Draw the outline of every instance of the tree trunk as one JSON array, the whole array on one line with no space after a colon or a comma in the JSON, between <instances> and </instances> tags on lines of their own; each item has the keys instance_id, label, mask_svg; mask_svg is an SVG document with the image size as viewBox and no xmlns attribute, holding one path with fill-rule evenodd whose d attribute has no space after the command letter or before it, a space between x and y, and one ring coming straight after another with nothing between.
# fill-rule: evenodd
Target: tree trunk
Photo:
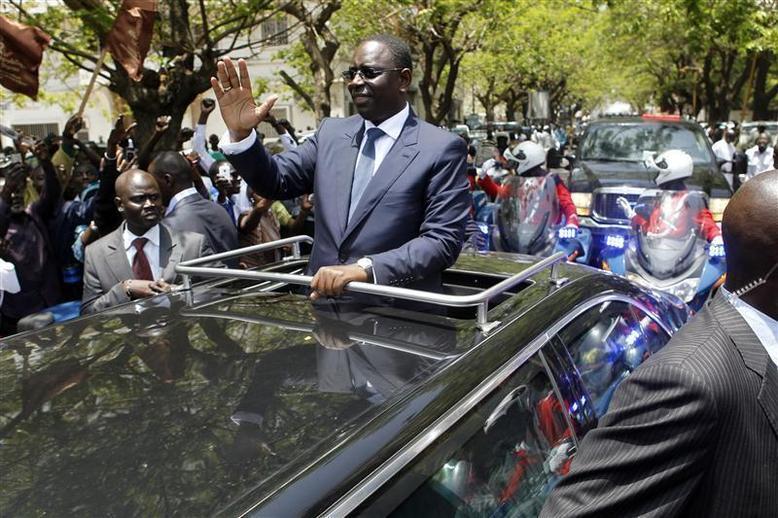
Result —
<instances>
[{"instance_id":1,"label":"tree trunk","mask_svg":"<svg viewBox=\"0 0 778 518\"><path fill-rule=\"evenodd\" d=\"M769 71L771 66L775 60L775 55L769 50L759 52L757 59L753 88L753 101L752 105L753 115L753 120L765 120L769 118L769 106L772 100L778 93L778 83L768 90L767 87L767 80L769 76Z\"/></svg>"}]
</instances>

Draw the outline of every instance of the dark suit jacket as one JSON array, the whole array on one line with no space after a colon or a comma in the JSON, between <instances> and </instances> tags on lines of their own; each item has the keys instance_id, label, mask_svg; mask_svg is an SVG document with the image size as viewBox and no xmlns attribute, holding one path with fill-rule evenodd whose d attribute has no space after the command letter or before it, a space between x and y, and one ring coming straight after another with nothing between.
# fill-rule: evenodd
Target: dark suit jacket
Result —
<instances>
[{"instance_id":1,"label":"dark suit jacket","mask_svg":"<svg viewBox=\"0 0 778 518\"><path fill-rule=\"evenodd\" d=\"M133 278L133 272L127 258L122 235L125 225L121 226L111 233L86 247L84 270L84 284L81 310L81 314L92 313L129 301L122 284L123 281ZM169 283L181 282L175 271L175 266L180 262L213 254L213 250L208 246L203 235L195 233L176 231L160 224L160 265L163 269L162 278Z\"/></svg>"},{"instance_id":2,"label":"dark suit jacket","mask_svg":"<svg viewBox=\"0 0 778 518\"><path fill-rule=\"evenodd\" d=\"M541 517L586 517L669 516L712 517L778 516L778 370L744 319L720 294L673 338L668 345L633 372L616 391L611 407L597 428L584 437L569 474L559 484L546 503Z\"/></svg>"},{"instance_id":3,"label":"dark suit jacket","mask_svg":"<svg viewBox=\"0 0 778 518\"><path fill-rule=\"evenodd\" d=\"M205 236L206 244L217 253L238 249L238 235L236 226L222 207L210 200L206 200L199 193L190 195L178 202L170 213L164 217L163 222L170 228L178 231L195 232Z\"/></svg>"},{"instance_id":4,"label":"dark suit jacket","mask_svg":"<svg viewBox=\"0 0 778 518\"><path fill-rule=\"evenodd\" d=\"M441 271L454 263L461 249L470 200L466 175L466 146L462 138L421 121L411 112L399 137L368 185L351 220L347 225L352 180L365 122L359 115L344 119L324 119L314 136L295 149L271 157L258 142L246 152L228 157L246 182L263 196L275 199L287 199L311 192L315 192L315 240L308 268L311 275L321 266L353 263L365 255L373 258L375 276L380 284L405 285L425 289L439 289Z\"/></svg>"}]
</instances>

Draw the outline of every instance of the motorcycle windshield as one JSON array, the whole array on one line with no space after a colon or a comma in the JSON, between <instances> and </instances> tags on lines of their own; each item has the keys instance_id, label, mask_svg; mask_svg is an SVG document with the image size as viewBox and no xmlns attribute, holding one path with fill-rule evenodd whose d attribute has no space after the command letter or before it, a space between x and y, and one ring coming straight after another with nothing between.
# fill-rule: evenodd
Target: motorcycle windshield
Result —
<instances>
[{"instance_id":1,"label":"motorcycle windshield","mask_svg":"<svg viewBox=\"0 0 778 518\"><path fill-rule=\"evenodd\" d=\"M559 216L559 206L554 181L547 176L541 177L527 177L513 176L505 179L498 202L498 226L505 251L541 255L553 249L556 222Z\"/></svg>"},{"instance_id":2,"label":"motorcycle windshield","mask_svg":"<svg viewBox=\"0 0 778 518\"><path fill-rule=\"evenodd\" d=\"M637 237L637 260L648 273L659 279L668 279L688 270L700 254L704 254L705 239L702 233L703 217L708 208L705 193L693 191L667 191L661 190L643 194L638 200L635 206L636 215L633 221L635 225Z\"/></svg>"}]
</instances>

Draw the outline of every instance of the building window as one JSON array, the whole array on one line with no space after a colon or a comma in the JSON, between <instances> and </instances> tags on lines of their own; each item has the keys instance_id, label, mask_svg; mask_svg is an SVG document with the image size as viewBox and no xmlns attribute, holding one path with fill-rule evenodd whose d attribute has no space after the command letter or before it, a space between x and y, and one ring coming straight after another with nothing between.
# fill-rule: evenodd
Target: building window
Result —
<instances>
[{"instance_id":1,"label":"building window","mask_svg":"<svg viewBox=\"0 0 778 518\"><path fill-rule=\"evenodd\" d=\"M57 123L42 123L40 124L12 124L12 128L18 132L23 132L23 135L35 137L41 140L50 134L60 135L59 127Z\"/></svg>"},{"instance_id":2,"label":"building window","mask_svg":"<svg viewBox=\"0 0 778 518\"><path fill-rule=\"evenodd\" d=\"M283 16L276 18L268 19L261 24L261 32L263 40L266 40L267 44L271 46L288 45L287 24L287 18Z\"/></svg>"}]
</instances>

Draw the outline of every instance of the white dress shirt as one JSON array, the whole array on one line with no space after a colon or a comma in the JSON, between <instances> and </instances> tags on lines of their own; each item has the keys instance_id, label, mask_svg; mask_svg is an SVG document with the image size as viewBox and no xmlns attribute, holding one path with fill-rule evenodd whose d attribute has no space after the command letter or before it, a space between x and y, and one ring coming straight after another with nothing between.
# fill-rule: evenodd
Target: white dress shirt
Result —
<instances>
[{"instance_id":1,"label":"white dress shirt","mask_svg":"<svg viewBox=\"0 0 778 518\"><path fill-rule=\"evenodd\" d=\"M763 153L759 153L757 145L745 151L748 158L748 177L751 178L763 172L768 171L773 169L773 147L768 146Z\"/></svg>"},{"instance_id":2,"label":"white dress shirt","mask_svg":"<svg viewBox=\"0 0 778 518\"><path fill-rule=\"evenodd\" d=\"M724 173L731 173L732 169L732 164L731 162L734 158L736 150L733 144L729 142L727 142L725 138L722 138L712 145L712 149L717 159L729 161L721 166L721 171Z\"/></svg>"},{"instance_id":3,"label":"white dress shirt","mask_svg":"<svg viewBox=\"0 0 778 518\"><path fill-rule=\"evenodd\" d=\"M204 172L208 174L212 165L215 161L215 160L210 154L207 149L206 128L206 124L197 124L194 133L192 141L192 149L197 152L200 161L200 165Z\"/></svg>"},{"instance_id":4,"label":"white dress shirt","mask_svg":"<svg viewBox=\"0 0 778 518\"><path fill-rule=\"evenodd\" d=\"M761 312L738 297L735 297L725 289L721 287L722 292L727 298L732 305L741 315L756 335L762 345L764 346L773 362L778 366L778 321Z\"/></svg>"},{"instance_id":5,"label":"white dress shirt","mask_svg":"<svg viewBox=\"0 0 778 518\"><path fill-rule=\"evenodd\" d=\"M381 164L400 135L410 112L408 102L405 107L399 112L377 126L370 121L364 120L365 134L370 128L377 127L383 131L383 135L376 138L374 143L375 149L375 154L373 174L378 170ZM363 138L360 147L357 162L355 166L355 171L358 167L359 160L362 155L362 151L367 139Z\"/></svg>"},{"instance_id":6,"label":"white dress shirt","mask_svg":"<svg viewBox=\"0 0 778 518\"><path fill-rule=\"evenodd\" d=\"M160 280L162 273L162 269L160 265L160 228L159 223L150 229L142 236L138 236L132 233L127 227L125 222L123 232L123 239L126 256L131 267L135 256L137 252L136 248L132 244L135 239L142 237L148 240L144 246L143 250L148 260L154 280Z\"/></svg>"},{"instance_id":7,"label":"white dress shirt","mask_svg":"<svg viewBox=\"0 0 778 518\"><path fill-rule=\"evenodd\" d=\"M197 194L200 195L199 191L196 188L192 187L183 190L178 193L172 197L165 211L165 217L172 212L179 201L193 194Z\"/></svg>"}]
</instances>

